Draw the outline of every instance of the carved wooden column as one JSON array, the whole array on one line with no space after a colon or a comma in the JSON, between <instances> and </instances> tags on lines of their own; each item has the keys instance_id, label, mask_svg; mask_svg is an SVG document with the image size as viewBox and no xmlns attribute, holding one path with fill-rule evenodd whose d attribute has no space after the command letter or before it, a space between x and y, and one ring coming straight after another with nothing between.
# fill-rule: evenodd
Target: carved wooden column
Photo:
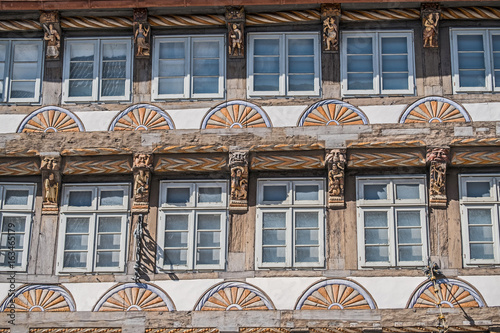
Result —
<instances>
[{"instance_id":1,"label":"carved wooden column","mask_svg":"<svg viewBox=\"0 0 500 333\"><path fill-rule=\"evenodd\" d=\"M328 207L331 208L339 207L343 207L345 202L344 197L344 182L345 176L346 154L346 149L331 149L326 155L325 159L325 163L328 169Z\"/></svg>"},{"instance_id":2,"label":"carved wooden column","mask_svg":"<svg viewBox=\"0 0 500 333\"><path fill-rule=\"evenodd\" d=\"M430 48L438 48L438 40L439 24L441 13L440 5L437 3L421 3L421 13L423 36L423 47Z\"/></svg>"},{"instance_id":3,"label":"carved wooden column","mask_svg":"<svg viewBox=\"0 0 500 333\"><path fill-rule=\"evenodd\" d=\"M321 20L323 25L322 32L322 49L324 53L338 53L339 49L339 25L341 13L340 4L332 4L321 4Z\"/></svg>"},{"instance_id":4,"label":"carved wooden column","mask_svg":"<svg viewBox=\"0 0 500 333\"><path fill-rule=\"evenodd\" d=\"M245 14L244 7L226 7L226 11L225 15L228 32L228 58L245 58L245 44L244 40L245 26Z\"/></svg>"},{"instance_id":5,"label":"carved wooden column","mask_svg":"<svg viewBox=\"0 0 500 333\"><path fill-rule=\"evenodd\" d=\"M152 154L138 153L134 154L133 169L134 181L133 196L133 200L132 213L147 213L149 210L149 199L150 189L151 171L153 167L153 161Z\"/></svg>"},{"instance_id":6,"label":"carved wooden column","mask_svg":"<svg viewBox=\"0 0 500 333\"><path fill-rule=\"evenodd\" d=\"M146 8L135 8L133 14L134 20L133 24L134 34L134 46L135 54L136 58L149 58L151 53L150 32L151 27L148 21L148 12Z\"/></svg>"},{"instance_id":7,"label":"carved wooden column","mask_svg":"<svg viewBox=\"0 0 500 333\"><path fill-rule=\"evenodd\" d=\"M446 207L447 203L446 188L446 175L447 165L449 162L449 148L438 147L436 148L428 148L427 153L426 160L430 167L429 201L429 207Z\"/></svg>"},{"instance_id":8,"label":"carved wooden column","mask_svg":"<svg viewBox=\"0 0 500 333\"><path fill-rule=\"evenodd\" d=\"M248 207L247 193L248 189L248 158L249 152L245 149L240 151L236 151L230 152L229 159L229 164L231 176L231 189L229 207L229 211L246 211Z\"/></svg>"},{"instance_id":9,"label":"carved wooden column","mask_svg":"<svg viewBox=\"0 0 500 333\"><path fill-rule=\"evenodd\" d=\"M60 166L61 162L61 158L59 154L55 153L53 154L45 154L41 155L41 161L40 168L42 176L42 194L43 198L42 209L42 214L58 214L61 182L61 170Z\"/></svg>"},{"instance_id":10,"label":"carved wooden column","mask_svg":"<svg viewBox=\"0 0 500 333\"><path fill-rule=\"evenodd\" d=\"M44 35L44 39L46 42L46 60L59 60L60 53L61 27L60 28L59 11L42 11L39 19L43 29Z\"/></svg>"}]
</instances>

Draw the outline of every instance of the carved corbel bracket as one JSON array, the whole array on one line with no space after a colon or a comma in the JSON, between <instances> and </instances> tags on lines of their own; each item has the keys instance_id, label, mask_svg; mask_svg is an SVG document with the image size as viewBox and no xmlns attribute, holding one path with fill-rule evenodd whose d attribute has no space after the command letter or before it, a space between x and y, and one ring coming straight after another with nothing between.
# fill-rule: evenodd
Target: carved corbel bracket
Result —
<instances>
[{"instance_id":1,"label":"carved corbel bracket","mask_svg":"<svg viewBox=\"0 0 500 333\"><path fill-rule=\"evenodd\" d=\"M445 147L434 147L427 150L426 160L428 165L430 166L430 178L429 191L429 207L446 207L447 203L446 188L446 176L447 166L449 162L449 148Z\"/></svg>"},{"instance_id":2,"label":"carved corbel bracket","mask_svg":"<svg viewBox=\"0 0 500 333\"><path fill-rule=\"evenodd\" d=\"M148 12L146 8L135 8L133 14L134 21L133 24L134 42L134 46L135 54L136 58L149 58L151 54L151 27L148 21Z\"/></svg>"},{"instance_id":3,"label":"carved corbel bracket","mask_svg":"<svg viewBox=\"0 0 500 333\"><path fill-rule=\"evenodd\" d=\"M43 29L44 35L44 39L46 42L46 60L59 60L60 52L60 42L62 33L60 24L59 11L41 11L39 19Z\"/></svg>"},{"instance_id":4,"label":"carved corbel bracket","mask_svg":"<svg viewBox=\"0 0 500 333\"><path fill-rule=\"evenodd\" d=\"M247 198L248 192L248 172L249 154L248 150L240 150L236 151L229 152L229 163L231 178L231 187L229 207L229 211L246 211L248 208L248 202Z\"/></svg>"},{"instance_id":5,"label":"carved corbel bracket","mask_svg":"<svg viewBox=\"0 0 500 333\"><path fill-rule=\"evenodd\" d=\"M62 173L61 166L61 156L57 153L40 154L41 161L40 168L42 179L42 194L43 198L42 209L42 214L58 214L61 183Z\"/></svg>"},{"instance_id":6,"label":"carved corbel bracket","mask_svg":"<svg viewBox=\"0 0 500 333\"><path fill-rule=\"evenodd\" d=\"M134 154L133 168L132 168L134 179L133 198L132 213L147 213L149 210L149 202L150 188L151 174L153 167L153 158L152 154L140 153Z\"/></svg>"},{"instance_id":7,"label":"carved corbel bracket","mask_svg":"<svg viewBox=\"0 0 500 333\"><path fill-rule=\"evenodd\" d=\"M322 32L322 49L324 53L338 53L339 49L339 25L341 14L341 9L340 4L335 3L331 4L321 4L321 21L323 25Z\"/></svg>"},{"instance_id":8,"label":"carved corbel bracket","mask_svg":"<svg viewBox=\"0 0 500 333\"><path fill-rule=\"evenodd\" d=\"M245 58L245 43L244 39L245 35L245 12L244 7L226 7L225 17L228 30L228 58Z\"/></svg>"},{"instance_id":9,"label":"carved corbel bracket","mask_svg":"<svg viewBox=\"0 0 500 333\"><path fill-rule=\"evenodd\" d=\"M325 163L328 170L328 207L331 208L339 207L343 207L345 202L344 193L345 165L346 167L346 149L332 149L326 154L325 159Z\"/></svg>"},{"instance_id":10,"label":"carved corbel bracket","mask_svg":"<svg viewBox=\"0 0 500 333\"><path fill-rule=\"evenodd\" d=\"M441 9L439 3L421 3L421 14L423 37L423 48L438 48L438 43L439 23L441 16Z\"/></svg>"}]
</instances>

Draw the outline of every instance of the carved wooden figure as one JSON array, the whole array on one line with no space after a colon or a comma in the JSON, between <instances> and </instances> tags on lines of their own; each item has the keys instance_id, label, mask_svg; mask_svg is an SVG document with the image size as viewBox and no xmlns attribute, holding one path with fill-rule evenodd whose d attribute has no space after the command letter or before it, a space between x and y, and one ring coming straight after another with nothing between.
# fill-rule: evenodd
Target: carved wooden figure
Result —
<instances>
[{"instance_id":1,"label":"carved wooden figure","mask_svg":"<svg viewBox=\"0 0 500 333\"><path fill-rule=\"evenodd\" d=\"M428 148L426 161L430 166L429 202L429 206L434 207L445 207L447 202L446 189L446 175L447 165L449 162L449 148Z\"/></svg>"},{"instance_id":2,"label":"carved wooden figure","mask_svg":"<svg viewBox=\"0 0 500 333\"><path fill-rule=\"evenodd\" d=\"M245 15L244 7L227 7L225 16L228 29L228 54L229 58L244 58L245 54L244 43Z\"/></svg>"},{"instance_id":3,"label":"carved wooden figure","mask_svg":"<svg viewBox=\"0 0 500 333\"><path fill-rule=\"evenodd\" d=\"M235 151L230 153L229 161L229 165L231 174L231 188L229 208L233 211L246 210L248 209L248 203L247 199L248 189L248 151Z\"/></svg>"},{"instance_id":4,"label":"carved wooden figure","mask_svg":"<svg viewBox=\"0 0 500 333\"><path fill-rule=\"evenodd\" d=\"M345 149L333 149L325 156L325 162L327 166L328 170L328 205L330 208L337 207L344 207L344 185L345 173L346 157L346 153Z\"/></svg>"},{"instance_id":5,"label":"carved wooden figure","mask_svg":"<svg viewBox=\"0 0 500 333\"><path fill-rule=\"evenodd\" d=\"M432 48L438 48L438 27L441 13L439 4L431 3L423 3L421 7L421 14L423 29L423 47Z\"/></svg>"},{"instance_id":6,"label":"carved wooden figure","mask_svg":"<svg viewBox=\"0 0 500 333\"><path fill-rule=\"evenodd\" d=\"M134 183L133 198L134 200L132 208L132 212L147 212L149 209L149 196L150 188L151 170L153 167L152 155L150 154L139 153L134 155L133 171L134 177Z\"/></svg>"},{"instance_id":7,"label":"carved wooden figure","mask_svg":"<svg viewBox=\"0 0 500 333\"><path fill-rule=\"evenodd\" d=\"M60 25L59 14L57 11L45 11L40 14L40 23L42 26L44 34L44 39L47 43L46 44L46 60L59 60L60 51L61 29Z\"/></svg>"},{"instance_id":8,"label":"carved wooden figure","mask_svg":"<svg viewBox=\"0 0 500 333\"><path fill-rule=\"evenodd\" d=\"M135 54L137 58L149 58L150 56L151 45L150 40L150 31L151 27L147 20L148 14L146 8L138 8L134 10L134 21L133 25L134 29L134 34Z\"/></svg>"},{"instance_id":9,"label":"carved wooden figure","mask_svg":"<svg viewBox=\"0 0 500 333\"><path fill-rule=\"evenodd\" d=\"M323 48L323 52L332 53L337 53L339 49L339 24L341 12L340 9L340 4L323 4L321 7L321 18L323 26L322 31Z\"/></svg>"},{"instance_id":10,"label":"carved wooden figure","mask_svg":"<svg viewBox=\"0 0 500 333\"><path fill-rule=\"evenodd\" d=\"M41 161L40 168L42 176L42 192L43 198L42 209L42 213L47 214L57 214L59 206L59 195L61 183L61 176L60 163L61 157L58 155L46 155L41 157Z\"/></svg>"}]
</instances>

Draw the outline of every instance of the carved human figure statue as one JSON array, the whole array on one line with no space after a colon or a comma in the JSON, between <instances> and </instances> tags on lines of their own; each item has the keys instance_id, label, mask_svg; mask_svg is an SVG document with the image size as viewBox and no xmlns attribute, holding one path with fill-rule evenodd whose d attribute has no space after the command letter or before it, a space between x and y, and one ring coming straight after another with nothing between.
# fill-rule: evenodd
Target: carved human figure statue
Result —
<instances>
[{"instance_id":1,"label":"carved human figure statue","mask_svg":"<svg viewBox=\"0 0 500 333\"><path fill-rule=\"evenodd\" d=\"M244 176L245 170L243 166L238 166L231 169L231 177L232 181L231 188L231 198L235 200L246 200L247 196L247 191L248 181Z\"/></svg>"},{"instance_id":2,"label":"carved human figure statue","mask_svg":"<svg viewBox=\"0 0 500 333\"><path fill-rule=\"evenodd\" d=\"M50 24L42 24L43 27L45 31L44 34L44 38L47 42L47 56L51 58L57 58L59 57L60 47L60 35L52 23L48 23Z\"/></svg>"},{"instance_id":3,"label":"carved human figure statue","mask_svg":"<svg viewBox=\"0 0 500 333\"><path fill-rule=\"evenodd\" d=\"M445 195L445 182L446 164L444 163L434 163L431 168L431 177L430 194L433 195Z\"/></svg>"},{"instance_id":4,"label":"carved human figure statue","mask_svg":"<svg viewBox=\"0 0 500 333\"><path fill-rule=\"evenodd\" d=\"M148 200L149 188L149 171L141 169L139 169L135 176L134 193L134 197L135 201L140 202L144 202Z\"/></svg>"},{"instance_id":5,"label":"carved human figure statue","mask_svg":"<svg viewBox=\"0 0 500 333\"><path fill-rule=\"evenodd\" d=\"M150 45L148 42L147 36L148 36L150 31L150 27L145 27L143 23L139 23L135 33L135 39L137 46L137 56L149 56L150 54Z\"/></svg>"},{"instance_id":6,"label":"carved human figure statue","mask_svg":"<svg viewBox=\"0 0 500 333\"><path fill-rule=\"evenodd\" d=\"M337 27L335 23L335 19L331 17L324 19L323 36L325 44L325 50L329 51L333 51L337 50L338 44L338 36Z\"/></svg>"},{"instance_id":7,"label":"carved human figure statue","mask_svg":"<svg viewBox=\"0 0 500 333\"><path fill-rule=\"evenodd\" d=\"M48 203L57 204L58 192L58 183L55 177L54 173L50 173L48 177L46 178L44 183L45 193L45 199L44 201Z\"/></svg>"},{"instance_id":8,"label":"carved human figure statue","mask_svg":"<svg viewBox=\"0 0 500 333\"><path fill-rule=\"evenodd\" d=\"M423 47L437 47L437 33L438 35L437 27L439 19L439 13L433 12L435 13L430 13L424 16L423 20L424 28L423 35L424 43Z\"/></svg>"},{"instance_id":9,"label":"carved human figure statue","mask_svg":"<svg viewBox=\"0 0 500 333\"><path fill-rule=\"evenodd\" d=\"M232 55L242 56L242 51L243 35L238 23L233 23L231 24L230 25L230 40L231 42L229 46L229 54Z\"/></svg>"},{"instance_id":10,"label":"carved human figure statue","mask_svg":"<svg viewBox=\"0 0 500 333\"><path fill-rule=\"evenodd\" d=\"M344 169L342 165L338 162L334 162L332 165L331 169L329 172L329 194L333 196L341 196L344 192L344 178L343 173Z\"/></svg>"}]
</instances>

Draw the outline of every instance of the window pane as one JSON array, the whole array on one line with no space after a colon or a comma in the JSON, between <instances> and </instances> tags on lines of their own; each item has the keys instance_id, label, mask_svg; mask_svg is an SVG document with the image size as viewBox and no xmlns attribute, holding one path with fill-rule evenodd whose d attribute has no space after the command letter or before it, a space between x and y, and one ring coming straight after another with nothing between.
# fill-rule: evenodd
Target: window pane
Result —
<instances>
[{"instance_id":1,"label":"window pane","mask_svg":"<svg viewBox=\"0 0 500 333\"><path fill-rule=\"evenodd\" d=\"M298 228L317 228L319 219L318 212L296 212L295 215L295 226Z\"/></svg>"},{"instance_id":2,"label":"window pane","mask_svg":"<svg viewBox=\"0 0 500 333\"><path fill-rule=\"evenodd\" d=\"M123 43L103 43L103 59L104 61L115 60L126 60L127 50L127 44Z\"/></svg>"},{"instance_id":3,"label":"window pane","mask_svg":"<svg viewBox=\"0 0 500 333\"><path fill-rule=\"evenodd\" d=\"M36 44L16 44L18 45L14 45L14 62L19 62L26 61L37 62L38 60L39 50L39 46Z\"/></svg>"},{"instance_id":4,"label":"window pane","mask_svg":"<svg viewBox=\"0 0 500 333\"><path fill-rule=\"evenodd\" d=\"M124 190L116 190L114 191L101 191L101 198L100 205L103 206L119 206L123 205Z\"/></svg>"},{"instance_id":5,"label":"window pane","mask_svg":"<svg viewBox=\"0 0 500 333\"><path fill-rule=\"evenodd\" d=\"M219 89L219 78L217 77L196 77L194 78L193 79L193 93L197 94L206 93L211 93L213 94L218 93Z\"/></svg>"},{"instance_id":6,"label":"window pane","mask_svg":"<svg viewBox=\"0 0 500 333\"><path fill-rule=\"evenodd\" d=\"M187 250L181 249L165 249L164 252L164 264L167 265L186 265L187 263Z\"/></svg>"},{"instance_id":7,"label":"window pane","mask_svg":"<svg viewBox=\"0 0 500 333\"><path fill-rule=\"evenodd\" d=\"M168 248L183 247L187 247L188 233L186 232L166 232L165 235L164 247Z\"/></svg>"},{"instance_id":8,"label":"window pane","mask_svg":"<svg viewBox=\"0 0 500 333\"><path fill-rule=\"evenodd\" d=\"M12 82L11 87L11 98L34 98L35 94L35 82L29 82L20 81L16 82Z\"/></svg>"},{"instance_id":9,"label":"window pane","mask_svg":"<svg viewBox=\"0 0 500 333\"><path fill-rule=\"evenodd\" d=\"M500 51L500 35L492 35L492 41L493 51Z\"/></svg>"},{"instance_id":10,"label":"window pane","mask_svg":"<svg viewBox=\"0 0 500 333\"><path fill-rule=\"evenodd\" d=\"M120 233L121 231L122 218L120 217L99 217L98 232L116 233Z\"/></svg>"},{"instance_id":11,"label":"window pane","mask_svg":"<svg viewBox=\"0 0 500 333\"><path fill-rule=\"evenodd\" d=\"M421 232L420 228L401 228L399 229L398 230L398 242L401 244L419 244L422 242L421 237Z\"/></svg>"},{"instance_id":12,"label":"window pane","mask_svg":"<svg viewBox=\"0 0 500 333\"><path fill-rule=\"evenodd\" d=\"M319 248L317 247L297 247L295 250L295 261L298 262L318 262L319 260Z\"/></svg>"},{"instance_id":13,"label":"window pane","mask_svg":"<svg viewBox=\"0 0 500 333\"><path fill-rule=\"evenodd\" d=\"M273 262L280 263L285 262L286 259L285 254L285 247L265 247L262 252L263 254L263 262Z\"/></svg>"},{"instance_id":14,"label":"window pane","mask_svg":"<svg viewBox=\"0 0 500 333\"><path fill-rule=\"evenodd\" d=\"M188 230L188 220L189 216L187 215L180 215L167 214L169 215L165 215L165 230Z\"/></svg>"},{"instance_id":15,"label":"window pane","mask_svg":"<svg viewBox=\"0 0 500 333\"><path fill-rule=\"evenodd\" d=\"M373 71L373 57L370 55L349 55L347 58L347 71L350 72L368 72L372 73Z\"/></svg>"},{"instance_id":16,"label":"window pane","mask_svg":"<svg viewBox=\"0 0 500 333\"><path fill-rule=\"evenodd\" d=\"M396 199L401 200L418 199L420 198L419 185L420 184L396 184Z\"/></svg>"},{"instance_id":17,"label":"window pane","mask_svg":"<svg viewBox=\"0 0 500 333\"><path fill-rule=\"evenodd\" d=\"M179 187L179 188L170 187L172 188L167 188L167 197L166 199L168 204L187 204L190 200L190 189L189 187L183 188Z\"/></svg>"},{"instance_id":18,"label":"window pane","mask_svg":"<svg viewBox=\"0 0 500 333\"><path fill-rule=\"evenodd\" d=\"M183 59L176 59L174 60L160 60L159 65L159 76L161 77L172 76L185 76L185 60Z\"/></svg>"},{"instance_id":19,"label":"window pane","mask_svg":"<svg viewBox=\"0 0 500 333\"><path fill-rule=\"evenodd\" d=\"M194 58L218 58L219 56L219 43L214 41L195 41L193 44L193 54Z\"/></svg>"},{"instance_id":20,"label":"window pane","mask_svg":"<svg viewBox=\"0 0 500 333\"><path fill-rule=\"evenodd\" d=\"M27 190L6 190L5 199L5 205L27 205L28 203L29 191Z\"/></svg>"},{"instance_id":21,"label":"window pane","mask_svg":"<svg viewBox=\"0 0 500 333\"><path fill-rule=\"evenodd\" d=\"M197 246L200 247L220 247L220 232L198 232L197 238Z\"/></svg>"},{"instance_id":22,"label":"window pane","mask_svg":"<svg viewBox=\"0 0 500 333\"><path fill-rule=\"evenodd\" d=\"M121 96L125 95L125 80L103 80L102 83L102 89L101 96Z\"/></svg>"},{"instance_id":23,"label":"window pane","mask_svg":"<svg viewBox=\"0 0 500 333\"><path fill-rule=\"evenodd\" d=\"M82 207L90 207L92 204L92 191L70 191L69 194L69 206Z\"/></svg>"},{"instance_id":24,"label":"window pane","mask_svg":"<svg viewBox=\"0 0 500 333\"><path fill-rule=\"evenodd\" d=\"M98 251L96 257L96 267L119 267L120 257L120 252L104 251Z\"/></svg>"},{"instance_id":25,"label":"window pane","mask_svg":"<svg viewBox=\"0 0 500 333\"><path fill-rule=\"evenodd\" d=\"M348 89L353 90L369 90L373 89L373 74L369 73L356 74L351 73L347 75L348 85Z\"/></svg>"},{"instance_id":26,"label":"window pane","mask_svg":"<svg viewBox=\"0 0 500 333\"><path fill-rule=\"evenodd\" d=\"M367 262L388 262L389 260L389 247L387 246L372 246L368 247L365 247L365 258Z\"/></svg>"},{"instance_id":27,"label":"window pane","mask_svg":"<svg viewBox=\"0 0 500 333\"><path fill-rule=\"evenodd\" d=\"M319 244L319 230L317 229L299 229L297 230L296 231L296 245L315 245Z\"/></svg>"},{"instance_id":28,"label":"window pane","mask_svg":"<svg viewBox=\"0 0 500 333\"><path fill-rule=\"evenodd\" d=\"M467 197L490 197L490 183L488 182L468 182L467 181L466 186Z\"/></svg>"},{"instance_id":29,"label":"window pane","mask_svg":"<svg viewBox=\"0 0 500 333\"><path fill-rule=\"evenodd\" d=\"M484 70L480 71L472 70L464 71L460 70L459 73L459 83L461 87L485 87L485 72Z\"/></svg>"},{"instance_id":30,"label":"window pane","mask_svg":"<svg viewBox=\"0 0 500 333\"><path fill-rule=\"evenodd\" d=\"M490 225L492 224L491 217L491 213L490 209L468 209L468 223L471 224L475 224Z\"/></svg>"},{"instance_id":31,"label":"window pane","mask_svg":"<svg viewBox=\"0 0 500 333\"><path fill-rule=\"evenodd\" d=\"M12 75L12 79L15 80L34 80L37 78L38 74L38 64L36 63L15 63L13 64Z\"/></svg>"},{"instance_id":32,"label":"window pane","mask_svg":"<svg viewBox=\"0 0 500 333\"><path fill-rule=\"evenodd\" d=\"M485 69L485 64L484 57L483 53L459 53L458 58L459 63L459 67L461 70L470 69Z\"/></svg>"},{"instance_id":33,"label":"window pane","mask_svg":"<svg viewBox=\"0 0 500 333\"><path fill-rule=\"evenodd\" d=\"M408 72L408 59L406 55L385 55L383 56L382 57L382 71L385 72Z\"/></svg>"},{"instance_id":34,"label":"window pane","mask_svg":"<svg viewBox=\"0 0 500 333\"><path fill-rule=\"evenodd\" d=\"M284 185L280 186L276 186L266 185L263 188L263 200L266 201L284 201L286 200L288 195L287 191L287 187Z\"/></svg>"},{"instance_id":35,"label":"window pane","mask_svg":"<svg viewBox=\"0 0 500 333\"><path fill-rule=\"evenodd\" d=\"M483 36L481 35L458 35L457 37L458 51L483 51Z\"/></svg>"},{"instance_id":36,"label":"window pane","mask_svg":"<svg viewBox=\"0 0 500 333\"><path fill-rule=\"evenodd\" d=\"M193 62L193 75L196 76L219 76L219 60L217 59L194 59Z\"/></svg>"},{"instance_id":37,"label":"window pane","mask_svg":"<svg viewBox=\"0 0 500 333\"><path fill-rule=\"evenodd\" d=\"M222 188L218 187L199 187L198 192L198 202L203 203L218 203L222 202Z\"/></svg>"},{"instance_id":38,"label":"window pane","mask_svg":"<svg viewBox=\"0 0 500 333\"><path fill-rule=\"evenodd\" d=\"M81 235L67 234L65 237L65 250L87 250L88 246L88 235Z\"/></svg>"},{"instance_id":39,"label":"window pane","mask_svg":"<svg viewBox=\"0 0 500 333\"><path fill-rule=\"evenodd\" d=\"M14 249L18 250L22 250L24 243L24 233L10 233L10 234L6 232L1 235L0 240L0 248L4 249L8 248L10 250Z\"/></svg>"},{"instance_id":40,"label":"window pane","mask_svg":"<svg viewBox=\"0 0 500 333\"><path fill-rule=\"evenodd\" d=\"M422 247L420 246L399 246L398 250L399 254L399 261L403 262L406 261L422 261Z\"/></svg>"},{"instance_id":41,"label":"window pane","mask_svg":"<svg viewBox=\"0 0 500 333\"><path fill-rule=\"evenodd\" d=\"M378 244L388 244L388 229L384 228L385 229L380 229L375 228L371 229L365 229L365 244L369 245Z\"/></svg>"},{"instance_id":42,"label":"window pane","mask_svg":"<svg viewBox=\"0 0 500 333\"><path fill-rule=\"evenodd\" d=\"M80 80L78 81L70 81L69 84L69 96L72 97L85 97L92 96L92 81L90 80Z\"/></svg>"},{"instance_id":43,"label":"window pane","mask_svg":"<svg viewBox=\"0 0 500 333\"><path fill-rule=\"evenodd\" d=\"M365 227L386 227L388 226L387 217L387 212L383 211L365 211L364 214L364 221Z\"/></svg>"},{"instance_id":44,"label":"window pane","mask_svg":"<svg viewBox=\"0 0 500 333\"><path fill-rule=\"evenodd\" d=\"M11 267L12 265L15 267L19 267L21 266L22 256L22 252L20 251L14 251L14 257L13 261L11 256L10 258L9 255L12 256L11 252L2 250L1 252L0 250L0 267Z\"/></svg>"},{"instance_id":45,"label":"window pane","mask_svg":"<svg viewBox=\"0 0 500 333\"><path fill-rule=\"evenodd\" d=\"M373 53L372 48L372 38L370 37L360 38L354 37L356 38L347 38L347 54L371 54Z\"/></svg>"},{"instance_id":46,"label":"window pane","mask_svg":"<svg viewBox=\"0 0 500 333\"><path fill-rule=\"evenodd\" d=\"M0 45L0 60L1 62L5 62L6 61L7 45L3 43L1 44Z\"/></svg>"},{"instance_id":47,"label":"window pane","mask_svg":"<svg viewBox=\"0 0 500 333\"><path fill-rule=\"evenodd\" d=\"M263 230L263 245L285 245L286 243L286 231L283 229L278 230L272 229L270 230Z\"/></svg>"},{"instance_id":48,"label":"window pane","mask_svg":"<svg viewBox=\"0 0 500 333\"><path fill-rule=\"evenodd\" d=\"M254 75L254 91L269 91L278 92L279 90L279 75Z\"/></svg>"},{"instance_id":49,"label":"window pane","mask_svg":"<svg viewBox=\"0 0 500 333\"><path fill-rule=\"evenodd\" d=\"M382 184L378 185L365 185L363 186L364 192L364 199L367 200L383 200L387 199L387 185L385 184Z\"/></svg>"},{"instance_id":50,"label":"window pane","mask_svg":"<svg viewBox=\"0 0 500 333\"><path fill-rule=\"evenodd\" d=\"M120 250L121 236L120 234L99 234L97 238L97 248L98 250L107 249Z\"/></svg>"},{"instance_id":51,"label":"window pane","mask_svg":"<svg viewBox=\"0 0 500 333\"><path fill-rule=\"evenodd\" d=\"M168 79L160 79L159 82L159 94L183 94L184 92L184 78L170 78Z\"/></svg>"},{"instance_id":52,"label":"window pane","mask_svg":"<svg viewBox=\"0 0 500 333\"><path fill-rule=\"evenodd\" d=\"M83 217L68 217L66 223L66 233L88 233L89 231L89 218Z\"/></svg>"},{"instance_id":53,"label":"window pane","mask_svg":"<svg viewBox=\"0 0 500 333\"><path fill-rule=\"evenodd\" d=\"M94 66L93 62L73 62L71 63L70 64L70 73L69 75L70 79L92 79L94 75L93 74L93 66Z\"/></svg>"},{"instance_id":54,"label":"window pane","mask_svg":"<svg viewBox=\"0 0 500 333\"><path fill-rule=\"evenodd\" d=\"M86 267L87 257L87 252L65 252L64 255L64 267L76 268L81 267Z\"/></svg>"},{"instance_id":55,"label":"window pane","mask_svg":"<svg viewBox=\"0 0 500 333\"><path fill-rule=\"evenodd\" d=\"M382 89L387 90L393 90L408 89L408 74L406 73L384 73L382 77Z\"/></svg>"},{"instance_id":56,"label":"window pane","mask_svg":"<svg viewBox=\"0 0 500 333\"><path fill-rule=\"evenodd\" d=\"M278 73L280 72L279 67L279 58L277 57L256 57L258 58L254 58L254 73Z\"/></svg>"},{"instance_id":57,"label":"window pane","mask_svg":"<svg viewBox=\"0 0 500 333\"><path fill-rule=\"evenodd\" d=\"M220 214L198 214L197 219L198 217L198 229L201 230L219 230L220 228L221 216Z\"/></svg>"},{"instance_id":58,"label":"window pane","mask_svg":"<svg viewBox=\"0 0 500 333\"><path fill-rule=\"evenodd\" d=\"M420 215L420 211L397 211L397 223L398 227L402 227L415 226L420 227L421 225Z\"/></svg>"},{"instance_id":59,"label":"window pane","mask_svg":"<svg viewBox=\"0 0 500 333\"><path fill-rule=\"evenodd\" d=\"M185 49L184 42L163 42L165 43L160 43L160 59L184 59L185 57Z\"/></svg>"},{"instance_id":60,"label":"window pane","mask_svg":"<svg viewBox=\"0 0 500 333\"><path fill-rule=\"evenodd\" d=\"M483 259L485 260L490 259L494 259L494 248L493 244L470 244L470 255L471 259Z\"/></svg>"},{"instance_id":61,"label":"window pane","mask_svg":"<svg viewBox=\"0 0 500 333\"><path fill-rule=\"evenodd\" d=\"M492 228L491 226L469 226L469 241L474 242L486 242L493 241Z\"/></svg>"},{"instance_id":62,"label":"window pane","mask_svg":"<svg viewBox=\"0 0 500 333\"><path fill-rule=\"evenodd\" d=\"M15 233L21 232L24 233L25 229L26 221L26 217L24 216L3 216L2 232L8 233L9 231Z\"/></svg>"},{"instance_id":63,"label":"window pane","mask_svg":"<svg viewBox=\"0 0 500 333\"><path fill-rule=\"evenodd\" d=\"M254 54L257 55L279 55L279 39L255 39L254 42Z\"/></svg>"},{"instance_id":64,"label":"window pane","mask_svg":"<svg viewBox=\"0 0 500 333\"><path fill-rule=\"evenodd\" d=\"M310 38L306 38L308 39L288 39L288 54L291 55L314 55L314 40Z\"/></svg>"},{"instance_id":65,"label":"window pane","mask_svg":"<svg viewBox=\"0 0 500 333\"><path fill-rule=\"evenodd\" d=\"M289 57L288 60L288 72L291 73L314 73L314 58L312 57Z\"/></svg>"},{"instance_id":66,"label":"window pane","mask_svg":"<svg viewBox=\"0 0 500 333\"><path fill-rule=\"evenodd\" d=\"M292 75L290 76L289 77L289 90L292 91L310 91L314 90L314 75Z\"/></svg>"},{"instance_id":67,"label":"window pane","mask_svg":"<svg viewBox=\"0 0 500 333\"><path fill-rule=\"evenodd\" d=\"M407 38L405 37L382 37L381 40L382 50L382 54L406 54L407 52Z\"/></svg>"},{"instance_id":68,"label":"window pane","mask_svg":"<svg viewBox=\"0 0 500 333\"><path fill-rule=\"evenodd\" d=\"M319 198L319 186L317 185L299 185L295 186L295 200L298 201L317 201Z\"/></svg>"},{"instance_id":69,"label":"window pane","mask_svg":"<svg viewBox=\"0 0 500 333\"><path fill-rule=\"evenodd\" d=\"M197 252L197 264L215 265L219 264L220 253L220 249L198 249Z\"/></svg>"},{"instance_id":70,"label":"window pane","mask_svg":"<svg viewBox=\"0 0 500 333\"><path fill-rule=\"evenodd\" d=\"M125 61L121 61L119 62L103 62L102 75L103 78L125 78L126 76L126 67L127 63Z\"/></svg>"},{"instance_id":71,"label":"window pane","mask_svg":"<svg viewBox=\"0 0 500 333\"><path fill-rule=\"evenodd\" d=\"M92 43L71 43L70 46L70 61L93 61L94 59L94 44Z\"/></svg>"}]
</instances>

